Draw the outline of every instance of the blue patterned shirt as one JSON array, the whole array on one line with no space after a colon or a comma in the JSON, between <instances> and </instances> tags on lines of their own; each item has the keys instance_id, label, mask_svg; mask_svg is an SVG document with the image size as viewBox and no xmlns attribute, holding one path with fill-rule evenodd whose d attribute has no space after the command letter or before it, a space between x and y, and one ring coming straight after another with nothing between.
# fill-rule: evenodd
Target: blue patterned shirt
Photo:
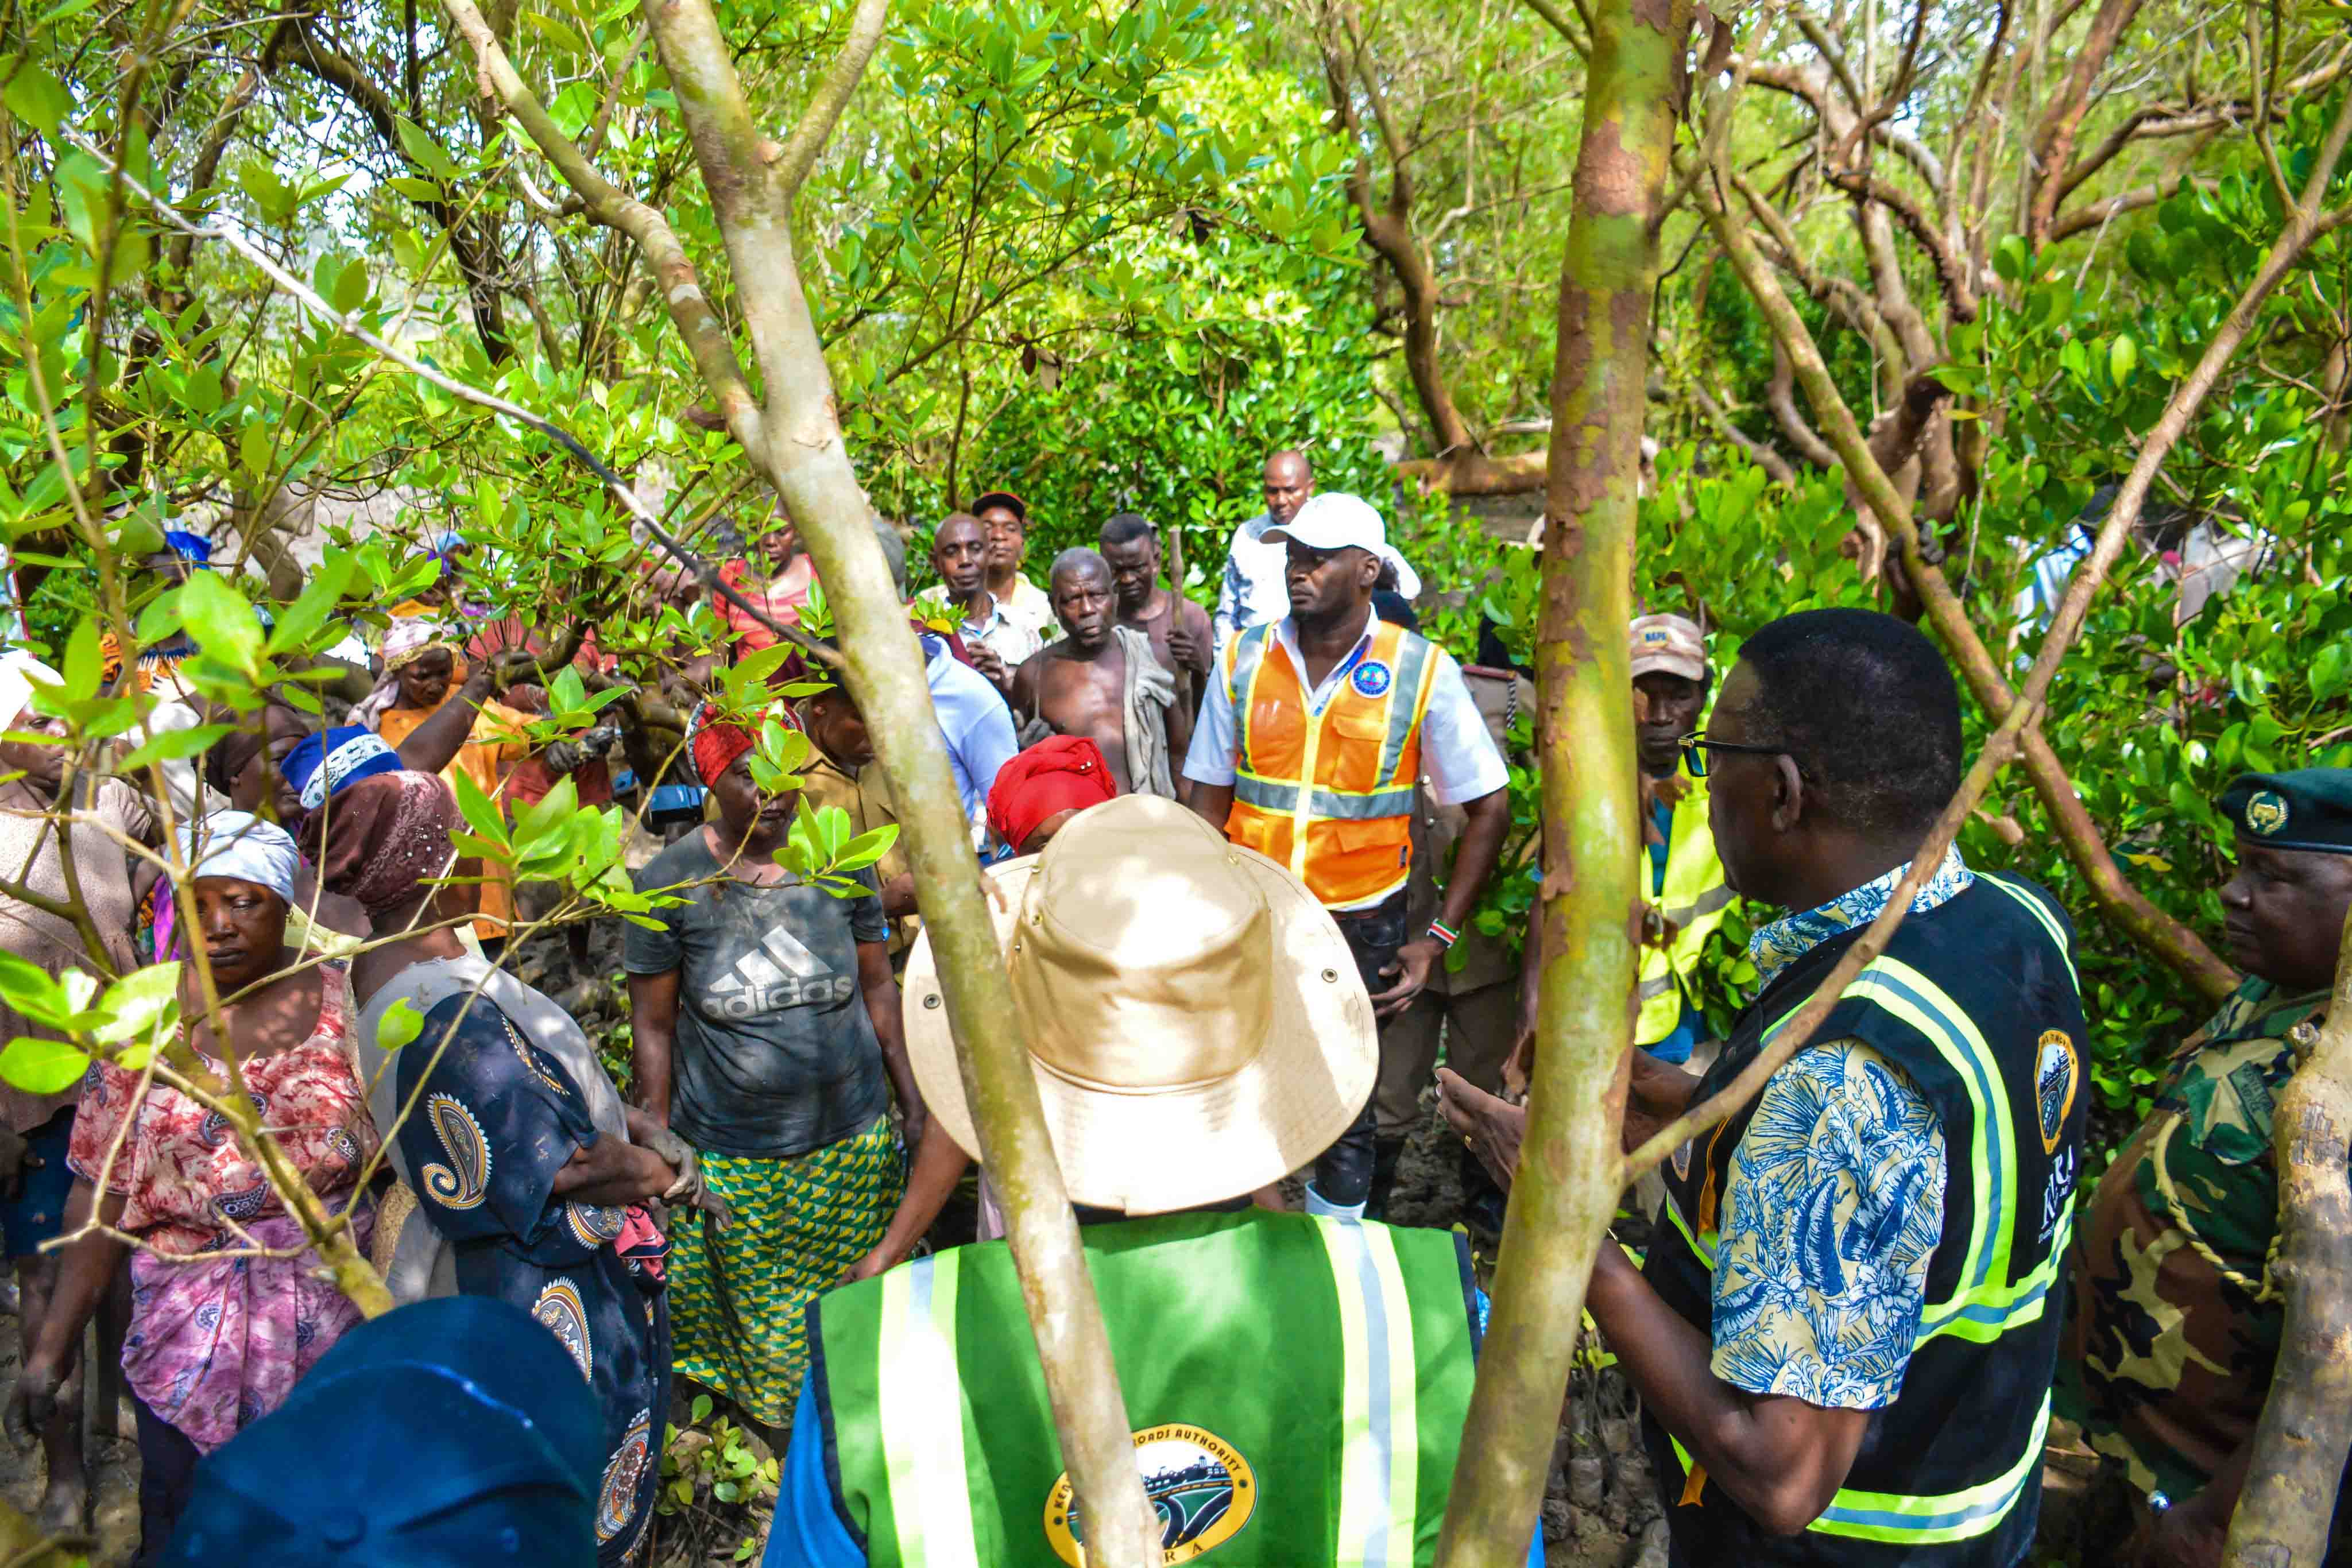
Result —
<instances>
[{"instance_id":1,"label":"blue patterned shirt","mask_svg":"<svg viewBox=\"0 0 2352 1568\"><path fill-rule=\"evenodd\" d=\"M1813 1043L1799 1052L1767 1082L1727 1176L1712 1291L1714 1375L1751 1394L1794 1396L1825 1408L1879 1409L1896 1399L1922 1313L1927 1271L1942 1227L1946 1172L1944 1134L1933 1109L1907 1075L1872 1047L1848 1039ZM1821 942L1877 917L1907 867L1900 867L1822 905L1768 925L1751 937L1750 953L1766 982ZM1913 914L1926 913L1969 886L1974 878L1954 850L1915 897Z\"/></svg>"}]
</instances>

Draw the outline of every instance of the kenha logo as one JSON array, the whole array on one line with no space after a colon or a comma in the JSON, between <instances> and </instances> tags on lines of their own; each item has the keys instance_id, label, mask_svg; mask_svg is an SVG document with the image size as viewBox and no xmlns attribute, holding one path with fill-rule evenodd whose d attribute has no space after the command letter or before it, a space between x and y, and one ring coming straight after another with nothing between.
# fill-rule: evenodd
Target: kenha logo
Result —
<instances>
[{"instance_id":1,"label":"kenha logo","mask_svg":"<svg viewBox=\"0 0 2352 1568\"><path fill-rule=\"evenodd\" d=\"M1350 678L1354 690L1367 698L1380 698L1389 692L1393 677L1388 664L1376 660L1365 662L1354 671Z\"/></svg>"},{"instance_id":2,"label":"kenha logo","mask_svg":"<svg viewBox=\"0 0 2352 1568\"><path fill-rule=\"evenodd\" d=\"M1246 1524L1255 1507L1256 1488L1252 1468L1232 1446L1204 1429L1182 1424L1169 1424L1135 1432L1132 1437L1146 1491L1161 1522L1162 1564L1190 1563L1232 1538ZM1060 1560L1073 1568L1084 1568L1083 1533L1069 1475L1064 1471L1049 1493L1044 1521L1046 1538Z\"/></svg>"},{"instance_id":3,"label":"kenha logo","mask_svg":"<svg viewBox=\"0 0 2352 1568\"><path fill-rule=\"evenodd\" d=\"M2266 789L2256 791L2250 797L2244 809L2244 820L2249 830L2261 836L2273 836L2284 830L2289 821L2289 808L2284 799L2275 792Z\"/></svg>"}]
</instances>

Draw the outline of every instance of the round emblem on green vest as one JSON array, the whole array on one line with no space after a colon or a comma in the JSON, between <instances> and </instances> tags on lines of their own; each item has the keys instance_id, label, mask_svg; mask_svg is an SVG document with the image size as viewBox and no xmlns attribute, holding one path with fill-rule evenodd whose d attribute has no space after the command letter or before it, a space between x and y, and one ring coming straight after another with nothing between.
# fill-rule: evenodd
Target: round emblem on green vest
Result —
<instances>
[{"instance_id":1,"label":"round emblem on green vest","mask_svg":"<svg viewBox=\"0 0 2352 1568\"><path fill-rule=\"evenodd\" d=\"M2284 830L2289 821L2289 808L2285 800L2273 790L2255 790L2249 798L2243 810L2244 823L2250 831L2261 836L2272 836Z\"/></svg>"},{"instance_id":2,"label":"round emblem on green vest","mask_svg":"<svg viewBox=\"0 0 2352 1568\"><path fill-rule=\"evenodd\" d=\"M2054 1153L2062 1136L2081 1078L2077 1051L2070 1037L2062 1030L2051 1030L2040 1035L2036 1071L2038 1121L2046 1154Z\"/></svg>"},{"instance_id":3,"label":"round emblem on green vest","mask_svg":"<svg viewBox=\"0 0 2352 1568\"><path fill-rule=\"evenodd\" d=\"M1234 1537L1247 1522L1255 1510L1257 1489L1252 1468L1233 1446L1202 1428L1184 1424L1168 1424L1133 1432L1132 1438L1143 1483L1161 1525L1162 1564L1190 1563ZM1050 1490L1043 1518L1046 1537L1056 1555L1071 1568L1084 1568L1083 1533L1070 1479L1066 1470Z\"/></svg>"}]
</instances>

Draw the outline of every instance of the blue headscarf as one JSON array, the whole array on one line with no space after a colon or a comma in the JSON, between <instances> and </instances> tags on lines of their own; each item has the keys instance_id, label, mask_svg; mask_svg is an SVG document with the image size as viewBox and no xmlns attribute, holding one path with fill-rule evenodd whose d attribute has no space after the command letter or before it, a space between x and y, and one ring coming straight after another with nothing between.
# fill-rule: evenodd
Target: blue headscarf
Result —
<instances>
[{"instance_id":1,"label":"blue headscarf","mask_svg":"<svg viewBox=\"0 0 2352 1568\"><path fill-rule=\"evenodd\" d=\"M278 765L287 783L298 793L305 810L314 810L355 780L376 774L402 770L397 753L373 731L352 725L305 737Z\"/></svg>"},{"instance_id":2,"label":"blue headscarf","mask_svg":"<svg viewBox=\"0 0 2352 1568\"><path fill-rule=\"evenodd\" d=\"M210 570L211 543L202 536L184 530L166 529L163 536L165 545L189 565L199 570Z\"/></svg>"},{"instance_id":3,"label":"blue headscarf","mask_svg":"<svg viewBox=\"0 0 2352 1568\"><path fill-rule=\"evenodd\" d=\"M558 1337L520 1308L497 1298L464 1295L421 1301L348 1330L278 1408L198 1463L186 1511L158 1561L167 1564L262 1563L345 1568L487 1568L492 1564L593 1564L597 1555L594 1514L602 1486L604 1429L593 1395Z\"/></svg>"}]
</instances>

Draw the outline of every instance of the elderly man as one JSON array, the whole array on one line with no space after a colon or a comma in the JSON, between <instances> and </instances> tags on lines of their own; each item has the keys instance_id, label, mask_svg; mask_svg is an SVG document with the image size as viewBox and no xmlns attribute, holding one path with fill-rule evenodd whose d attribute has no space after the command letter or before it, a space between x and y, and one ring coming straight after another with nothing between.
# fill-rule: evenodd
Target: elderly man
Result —
<instances>
[{"instance_id":1,"label":"elderly man","mask_svg":"<svg viewBox=\"0 0 2352 1568\"><path fill-rule=\"evenodd\" d=\"M1002 690L1009 685L1011 672L1044 646L1036 617L1015 614L988 589L992 541L987 528L972 513L955 512L942 519L934 534L930 560L942 580L917 596L917 610L927 616L950 619L972 658L972 665Z\"/></svg>"},{"instance_id":2,"label":"elderly man","mask_svg":"<svg viewBox=\"0 0 2352 1568\"><path fill-rule=\"evenodd\" d=\"M2093 1448L2121 1462L2137 1529L2120 1560L2127 1564L2219 1564L2280 1347L2284 1309L2270 1272L2279 1207L2272 1106L2322 1021L2352 896L2352 768L2310 768L2235 779L2220 802L2235 830L2237 871L2219 894L2234 957L2250 977L2180 1048L2148 1116L2102 1177L2071 1260L2070 1350L2061 1399L2079 1395L2081 1423Z\"/></svg>"},{"instance_id":3,"label":"elderly man","mask_svg":"<svg viewBox=\"0 0 2352 1568\"><path fill-rule=\"evenodd\" d=\"M1058 735L1088 737L1099 746L1118 791L1177 797L1173 766L1190 741L1192 722L1188 705L1180 699L1173 675L1155 660L1147 636L1117 622L1117 599L1109 568L1096 551L1075 548L1057 556L1050 576L1055 613L1068 633L1028 660L1013 674L1010 695L1014 712Z\"/></svg>"},{"instance_id":4,"label":"elderly man","mask_svg":"<svg viewBox=\"0 0 2352 1568\"><path fill-rule=\"evenodd\" d=\"M1014 994L1029 998L1034 1075L1067 1193L1079 1205L1086 1254L1167 1561L1267 1565L1381 1562L1405 1568L1433 1561L1467 1407L1479 1314L1465 1239L1447 1232L1257 1210L1248 1195L1303 1163L1349 1124L1373 1082L1375 1022L1344 942L1311 892L1276 862L1243 852L1169 801L1129 796L1082 811L1040 855L992 872L992 908L1009 949ZM770 1568L893 1568L907 1563L1077 1564L1085 1538L1007 1245L992 1241L947 1250L826 1293L809 1312L815 1362L794 1423L765 1560ZM965 1152L979 1150L927 936L908 968L909 1046L938 1127Z\"/></svg>"},{"instance_id":5,"label":"elderly man","mask_svg":"<svg viewBox=\"0 0 2352 1568\"><path fill-rule=\"evenodd\" d=\"M1643 1403L1645 1439L1671 1532L1671 1563L1683 1565L1915 1563L2014 1568L2032 1547L2060 1322L2050 1297L2069 1237L2082 1133L2084 1027L2066 916L2039 887L1971 870L1949 850L1925 878L1886 949L1848 986L1814 1037L1718 1128L1675 1155L1645 1266L1603 1246L1587 1304ZM1763 988L1702 1080L1633 1052L1628 1144L1727 1086L1832 970L1892 897L1960 778L1961 727L1957 687L1935 645L1897 617L1845 609L1808 612L1768 624L1745 643L1689 765L1708 781L1713 833L1733 889L1793 913L1756 931L1749 946ZM1453 1123L1507 1178L1525 1113L1441 1071L1441 1103Z\"/></svg>"},{"instance_id":6,"label":"elderly man","mask_svg":"<svg viewBox=\"0 0 2352 1568\"><path fill-rule=\"evenodd\" d=\"M1289 612L1286 585L1286 555L1281 543L1265 539L1267 531L1287 525L1315 492L1310 465L1304 453L1286 449L1269 455L1262 474L1265 512L1236 529L1223 573L1213 627L1217 649L1222 652L1237 633L1251 627L1280 620Z\"/></svg>"},{"instance_id":7,"label":"elderly man","mask_svg":"<svg viewBox=\"0 0 2352 1568\"><path fill-rule=\"evenodd\" d=\"M1211 668L1214 639L1209 617L1200 606L1161 580L1161 544L1158 529L1145 517L1124 512L1107 520L1097 534L1100 551L1112 574L1120 623L1149 636L1156 660L1177 676L1189 709L1195 711Z\"/></svg>"},{"instance_id":8,"label":"elderly man","mask_svg":"<svg viewBox=\"0 0 2352 1568\"><path fill-rule=\"evenodd\" d=\"M1266 538L1286 549L1288 616L1240 633L1224 648L1185 762L1195 810L1234 841L1289 865L1333 914L1383 1019L1405 1009L1459 934L1496 861L1509 821L1507 768L1452 656L1415 633L1380 619L1370 598L1384 562L1394 560L1379 513L1352 495L1316 496ZM1438 803L1463 807L1466 818L1452 876L1436 914L1418 931L1408 926L1412 824L1418 782L1425 774ZM1375 1155L1374 1111L1368 1102L1361 1123L1316 1171L1309 1203L1354 1213L1372 1197L1380 1166L1392 1168L1403 1139L1392 1134L1386 1155Z\"/></svg>"}]
</instances>

